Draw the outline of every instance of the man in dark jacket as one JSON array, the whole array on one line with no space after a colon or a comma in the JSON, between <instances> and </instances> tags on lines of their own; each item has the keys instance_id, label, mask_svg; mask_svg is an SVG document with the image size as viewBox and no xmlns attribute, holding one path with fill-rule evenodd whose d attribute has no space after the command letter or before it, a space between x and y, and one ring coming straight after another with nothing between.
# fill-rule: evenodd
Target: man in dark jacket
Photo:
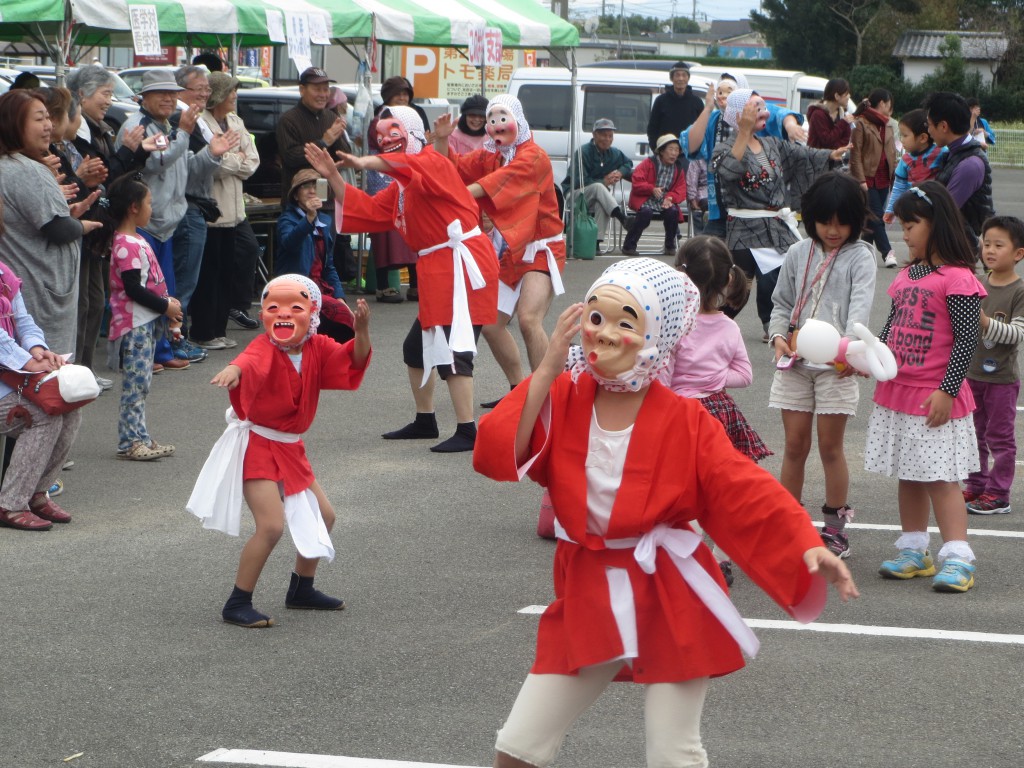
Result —
<instances>
[{"instance_id":1,"label":"man in dark jacket","mask_svg":"<svg viewBox=\"0 0 1024 768\"><path fill-rule=\"evenodd\" d=\"M693 92L689 85L690 75L689 66L681 61L674 64L670 72L672 86L656 98L652 106L647 129L648 143L650 147L655 147L658 138L666 133L678 136L696 120L703 110L704 104L703 100Z\"/></svg>"},{"instance_id":2,"label":"man in dark jacket","mask_svg":"<svg viewBox=\"0 0 1024 768\"><path fill-rule=\"evenodd\" d=\"M984 147L970 135L970 108L962 97L954 93L940 92L932 95L927 102L929 134L938 146L947 148L947 152L940 157L940 165L936 180L944 184L963 214L975 240L980 236L982 222L994 213L991 170Z\"/></svg>"},{"instance_id":3,"label":"man in dark jacket","mask_svg":"<svg viewBox=\"0 0 1024 768\"><path fill-rule=\"evenodd\" d=\"M330 95L330 79L322 69L311 67L303 71L299 78L300 103L282 115L276 129L279 156L281 161L281 198L286 199L296 172L309 166L304 149L306 142L313 142L326 149L333 159L336 152L346 149L340 140L347 124L346 120L327 108Z\"/></svg>"}]
</instances>

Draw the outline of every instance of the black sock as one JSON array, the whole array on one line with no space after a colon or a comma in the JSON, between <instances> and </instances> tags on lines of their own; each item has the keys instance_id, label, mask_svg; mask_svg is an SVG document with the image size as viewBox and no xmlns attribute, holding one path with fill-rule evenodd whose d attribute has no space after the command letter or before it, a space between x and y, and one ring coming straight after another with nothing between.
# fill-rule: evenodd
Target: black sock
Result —
<instances>
[{"instance_id":1,"label":"black sock","mask_svg":"<svg viewBox=\"0 0 1024 768\"><path fill-rule=\"evenodd\" d=\"M383 439L433 439L439 436L435 413L417 413L413 422L398 430L382 434Z\"/></svg>"},{"instance_id":2,"label":"black sock","mask_svg":"<svg viewBox=\"0 0 1024 768\"><path fill-rule=\"evenodd\" d=\"M448 453L472 451L474 447L477 431L475 421L459 423L455 433L451 438L429 449L433 452L442 453Z\"/></svg>"}]
</instances>

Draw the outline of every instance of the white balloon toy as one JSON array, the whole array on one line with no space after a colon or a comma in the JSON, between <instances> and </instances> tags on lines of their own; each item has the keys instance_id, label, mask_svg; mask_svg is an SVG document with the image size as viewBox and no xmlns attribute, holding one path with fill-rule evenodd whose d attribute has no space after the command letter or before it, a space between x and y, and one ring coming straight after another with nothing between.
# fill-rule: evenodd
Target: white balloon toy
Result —
<instances>
[{"instance_id":1,"label":"white balloon toy","mask_svg":"<svg viewBox=\"0 0 1024 768\"><path fill-rule=\"evenodd\" d=\"M796 341L797 345L796 354L812 363L823 364L835 364L839 371L848 364L879 381L889 381L897 375L897 364L892 351L875 336L863 324L855 323L853 329L858 339L852 340L842 336L831 324L809 318L800 329Z\"/></svg>"}]
</instances>

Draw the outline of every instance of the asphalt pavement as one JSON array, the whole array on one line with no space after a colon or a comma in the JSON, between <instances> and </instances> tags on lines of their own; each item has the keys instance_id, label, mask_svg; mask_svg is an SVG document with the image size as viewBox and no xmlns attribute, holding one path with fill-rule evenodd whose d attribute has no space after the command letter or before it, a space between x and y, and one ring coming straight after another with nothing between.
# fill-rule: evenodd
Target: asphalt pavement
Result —
<instances>
[{"instance_id":1,"label":"asphalt pavement","mask_svg":"<svg viewBox=\"0 0 1024 768\"><path fill-rule=\"evenodd\" d=\"M260 580L255 603L279 622L270 630L244 630L219 621L250 521L243 519L243 539L207 531L183 509L198 471L223 427L227 396L206 382L234 356L225 350L189 370L157 375L146 410L154 438L177 445L175 456L146 464L115 459L117 388L88 407L60 502L75 519L44 534L0 529L0 767L184 768L220 748L471 766L490 765L494 738L531 663L537 616L519 610L550 601L552 544L534 536L540 490L530 483L500 484L474 474L470 454L433 455L429 441L385 442L379 434L405 424L414 411L400 351L417 306L371 303L374 356L360 391L323 393L317 420L305 438L312 464L338 513L336 562L322 565L317 585L349 602L340 614L284 610L293 547L283 538ZM970 518L978 564L977 586L965 595L933 593L928 579L893 583L877 576L878 564L891 555L897 520L895 480L863 472L863 450L872 383L861 382L861 408L846 433L854 520L849 563L863 596L849 605L832 600L818 623L828 632L794 631L785 614L739 574L732 595L743 616L760 622L761 653L744 670L713 682L702 720L705 745L715 768L810 766L1016 767L1024 748L1019 701L1024 687L1021 548L1024 499L1017 483L1010 516ZM571 731L556 765L572 768L644 765L642 693L638 686L614 685ZM766 407L772 366L752 304L739 317L755 371L754 385L733 395L775 454L763 466L777 474L784 440L779 415ZM556 301L548 320L579 296L612 260L570 261L564 274L568 293ZM996 171L996 199L1001 212L1024 215L1024 171ZM507 387L482 341L476 401L493 400ZM872 326L882 327L895 270L879 269ZM812 452L804 495L817 520L823 486L820 465ZM451 403L440 386L436 405L443 439L455 429ZM294 766L357 765L294 757ZM229 334L244 344L256 333L231 329ZM889 228L899 255L907 253L895 228Z\"/></svg>"}]
</instances>

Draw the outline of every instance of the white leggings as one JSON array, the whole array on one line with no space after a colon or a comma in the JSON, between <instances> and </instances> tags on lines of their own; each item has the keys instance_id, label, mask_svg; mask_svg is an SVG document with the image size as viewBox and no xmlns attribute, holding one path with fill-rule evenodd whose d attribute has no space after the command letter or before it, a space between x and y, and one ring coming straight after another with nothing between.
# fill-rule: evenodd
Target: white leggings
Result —
<instances>
[{"instance_id":1,"label":"white leggings","mask_svg":"<svg viewBox=\"0 0 1024 768\"><path fill-rule=\"evenodd\" d=\"M622 667L623 662L616 661L582 669L578 676L550 674L528 675L504 726L498 733L496 750L540 768L547 766L554 760L570 726L600 695ZM645 720L647 768L706 768L708 761L700 740L700 719L708 685L708 677L683 682L648 684L645 693Z\"/></svg>"}]
</instances>

